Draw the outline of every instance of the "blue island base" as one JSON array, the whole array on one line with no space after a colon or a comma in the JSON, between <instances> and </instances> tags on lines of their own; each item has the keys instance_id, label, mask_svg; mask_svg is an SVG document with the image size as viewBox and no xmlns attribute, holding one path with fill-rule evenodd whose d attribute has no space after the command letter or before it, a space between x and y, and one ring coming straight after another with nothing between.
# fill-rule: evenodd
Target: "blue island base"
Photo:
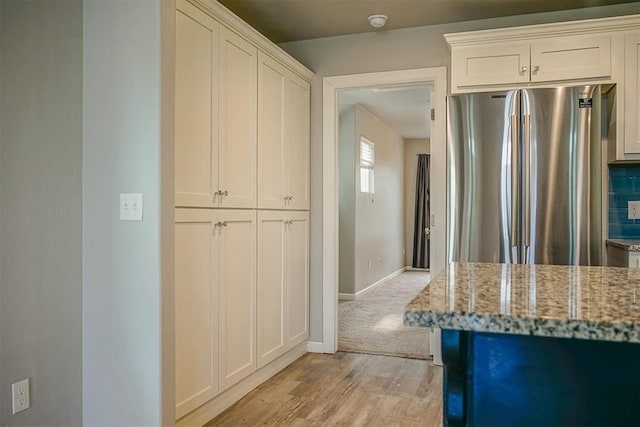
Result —
<instances>
[{"instance_id":1,"label":"blue island base","mask_svg":"<svg viewBox=\"0 0 640 427\"><path fill-rule=\"evenodd\" d=\"M445 367L444 378L444 422L445 426L622 426L640 426L640 344L531 336L442 330L442 356Z\"/></svg>"}]
</instances>

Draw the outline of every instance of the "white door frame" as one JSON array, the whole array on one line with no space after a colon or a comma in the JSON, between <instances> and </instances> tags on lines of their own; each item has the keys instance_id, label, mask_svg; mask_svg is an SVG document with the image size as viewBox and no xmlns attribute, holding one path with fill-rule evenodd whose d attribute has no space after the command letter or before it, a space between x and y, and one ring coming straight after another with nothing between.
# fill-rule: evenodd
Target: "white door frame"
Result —
<instances>
[{"instance_id":1,"label":"white door frame","mask_svg":"<svg viewBox=\"0 0 640 427\"><path fill-rule=\"evenodd\" d=\"M323 239L322 247L323 261L323 353L333 353L337 352L338 328L337 316L338 300L338 169L337 129L338 121L338 92L345 89L388 86L401 86L409 84L434 83L434 94L432 98L432 106L436 111L434 126L432 130L430 182L444 183L446 178L446 119L445 108L447 88L447 67L428 68L325 77L323 81ZM446 197L444 185L440 186L432 185L430 191L432 212L431 233L432 248L442 248L442 251L431 250L430 263L432 276L444 267Z\"/></svg>"}]
</instances>

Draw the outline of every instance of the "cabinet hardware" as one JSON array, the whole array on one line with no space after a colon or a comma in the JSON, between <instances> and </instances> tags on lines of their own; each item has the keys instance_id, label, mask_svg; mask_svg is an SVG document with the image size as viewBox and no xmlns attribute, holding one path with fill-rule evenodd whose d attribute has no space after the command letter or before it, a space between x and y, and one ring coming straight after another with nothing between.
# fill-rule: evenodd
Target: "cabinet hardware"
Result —
<instances>
[{"instance_id":1,"label":"cabinet hardware","mask_svg":"<svg viewBox=\"0 0 640 427\"><path fill-rule=\"evenodd\" d=\"M540 68L537 64L535 67L534 65L533 72L533 73L537 73L540 69Z\"/></svg>"},{"instance_id":2,"label":"cabinet hardware","mask_svg":"<svg viewBox=\"0 0 640 427\"><path fill-rule=\"evenodd\" d=\"M528 71L528 67L526 66L522 66L521 68L521 72L524 73L527 71Z\"/></svg>"}]
</instances>

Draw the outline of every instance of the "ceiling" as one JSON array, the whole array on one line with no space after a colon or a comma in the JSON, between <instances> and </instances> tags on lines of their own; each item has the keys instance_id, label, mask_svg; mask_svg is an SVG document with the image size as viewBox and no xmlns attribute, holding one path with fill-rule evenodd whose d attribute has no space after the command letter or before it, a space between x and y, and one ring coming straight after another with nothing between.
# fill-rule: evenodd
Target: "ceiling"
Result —
<instances>
[{"instance_id":1,"label":"ceiling","mask_svg":"<svg viewBox=\"0 0 640 427\"><path fill-rule=\"evenodd\" d=\"M518 15L636 2L638 0L218 0L224 5L275 43L368 32L374 31L368 24L367 17L372 14L387 14L389 18L383 30L387 30Z\"/></svg>"},{"instance_id":2,"label":"ceiling","mask_svg":"<svg viewBox=\"0 0 640 427\"><path fill-rule=\"evenodd\" d=\"M420 138L430 138L429 106L433 87L426 85L414 86L394 87L375 89L362 89L344 90L339 92L339 104L340 112L353 105L360 104L387 124L405 139Z\"/></svg>"}]
</instances>

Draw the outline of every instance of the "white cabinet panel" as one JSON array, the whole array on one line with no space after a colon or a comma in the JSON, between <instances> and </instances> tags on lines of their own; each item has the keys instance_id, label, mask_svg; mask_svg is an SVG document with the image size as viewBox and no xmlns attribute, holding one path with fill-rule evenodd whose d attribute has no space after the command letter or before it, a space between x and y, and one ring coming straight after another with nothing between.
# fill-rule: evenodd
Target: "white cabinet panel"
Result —
<instances>
[{"instance_id":1,"label":"white cabinet panel","mask_svg":"<svg viewBox=\"0 0 640 427\"><path fill-rule=\"evenodd\" d=\"M310 199L309 181L310 147L310 88L308 83L265 54L261 55L259 65L259 85L258 168L258 208L263 209L289 209L304 210L309 209Z\"/></svg>"},{"instance_id":2,"label":"white cabinet panel","mask_svg":"<svg viewBox=\"0 0 640 427\"><path fill-rule=\"evenodd\" d=\"M248 375L256 369L255 347L256 333L255 328L256 294L256 211L228 211L222 210L217 212L220 223L214 234L217 264L219 272L218 281L220 300L219 308L220 384L221 391L226 389Z\"/></svg>"},{"instance_id":3,"label":"white cabinet panel","mask_svg":"<svg viewBox=\"0 0 640 427\"><path fill-rule=\"evenodd\" d=\"M214 275L215 269L212 242L212 235L214 227L214 212L205 210L187 212L179 209L176 213L175 236L175 370L176 379L175 386L176 411L178 417L182 416L213 397L218 393L218 357L217 353L218 327L215 307L217 307L217 290Z\"/></svg>"},{"instance_id":4,"label":"white cabinet panel","mask_svg":"<svg viewBox=\"0 0 640 427\"><path fill-rule=\"evenodd\" d=\"M258 289L257 318L258 332L257 337L258 359L258 367L262 367L285 352L285 217L285 213L281 211L259 211L258 216L258 278L257 285Z\"/></svg>"},{"instance_id":5,"label":"white cabinet panel","mask_svg":"<svg viewBox=\"0 0 640 427\"><path fill-rule=\"evenodd\" d=\"M285 93L286 71L284 67L265 54L260 53L259 58L258 83L259 99L258 128L258 207L262 209L282 209L285 205L285 179L286 174L285 161Z\"/></svg>"},{"instance_id":6,"label":"white cabinet panel","mask_svg":"<svg viewBox=\"0 0 640 427\"><path fill-rule=\"evenodd\" d=\"M219 207L249 208L256 207L256 162L257 140L257 49L241 37L229 30L223 27L221 31L220 60L220 93L219 156L219 186L222 194L219 198Z\"/></svg>"},{"instance_id":7,"label":"white cabinet panel","mask_svg":"<svg viewBox=\"0 0 640 427\"><path fill-rule=\"evenodd\" d=\"M624 124L624 152L628 154L640 154L640 53L640 31L625 36L625 101Z\"/></svg>"},{"instance_id":8,"label":"white cabinet panel","mask_svg":"<svg viewBox=\"0 0 640 427\"><path fill-rule=\"evenodd\" d=\"M289 198L286 207L290 209L308 210L310 206L310 88L309 83L289 72L289 77L286 82L286 117L285 124L286 148L285 153L287 177L287 190L286 194Z\"/></svg>"},{"instance_id":9,"label":"white cabinet panel","mask_svg":"<svg viewBox=\"0 0 640 427\"><path fill-rule=\"evenodd\" d=\"M525 83L529 81L530 43L504 43L484 47L480 46L458 47L452 50L452 78L454 87L478 86L483 85L495 85L519 83Z\"/></svg>"},{"instance_id":10,"label":"white cabinet panel","mask_svg":"<svg viewBox=\"0 0 640 427\"><path fill-rule=\"evenodd\" d=\"M184 6L190 15L179 9L176 14L175 141L175 201L177 206L213 206L213 197L218 188L217 175L217 131L217 107L218 87L214 72L217 68L219 36L219 24L193 7Z\"/></svg>"},{"instance_id":11,"label":"white cabinet panel","mask_svg":"<svg viewBox=\"0 0 640 427\"><path fill-rule=\"evenodd\" d=\"M531 82L539 82L607 77L611 75L611 36L585 36L583 37L574 37L554 38L547 41L539 41L531 44Z\"/></svg>"},{"instance_id":12,"label":"white cabinet panel","mask_svg":"<svg viewBox=\"0 0 640 427\"><path fill-rule=\"evenodd\" d=\"M309 212L289 212L288 217L288 224L286 224L286 288L287 292L286 305L288 310L287 327L287 348L291 348L307 339L309 335Z\"/></svg>"}]
</instances>

